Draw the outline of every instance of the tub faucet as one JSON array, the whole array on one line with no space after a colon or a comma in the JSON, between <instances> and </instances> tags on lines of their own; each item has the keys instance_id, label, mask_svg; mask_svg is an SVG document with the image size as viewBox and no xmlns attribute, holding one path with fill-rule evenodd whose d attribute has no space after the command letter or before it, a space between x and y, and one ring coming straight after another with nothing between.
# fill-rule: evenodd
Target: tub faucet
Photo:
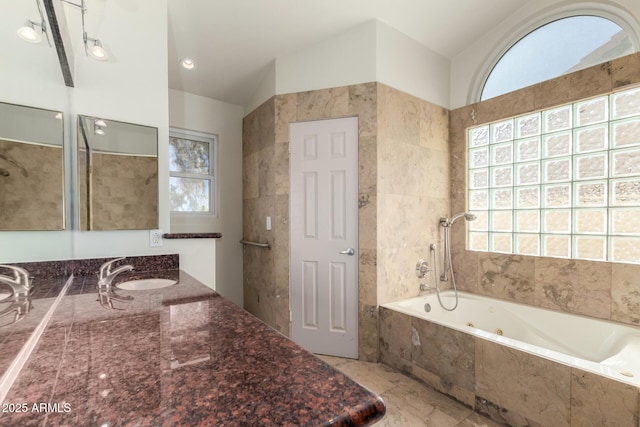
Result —
<instances>
[{"instance_id":1,"label":"tub faucet","mask_svg":"<svg viewBox=\"0 0 640 427\"><path fill-rule=\"evenodd\" d=\"M0 268L4 268L12 270L13 274L13 277L8 276L4 275L0 275L0 282L8 285L12 288L13 294L15 298L27 296L31 288L31 283L30 279L29 274L25 269L20 267L8 265L0 265Z\"/></svg>"},{"instance_id":2,"label":"tub faucet","mask_svg":"<svg viewBox=\"0 0 640 427\"><path fill-rule=\"evenodd\" d=\"M118 266L115 270L111 270L112 265L116 262L125 259L125 257L121 257L106 262L101 265L99 272L98 288L109 288L112 282L117 275L121 273L126 271L130 271L135 268L131 265L123 265L119 267Z\"/></svg>"},{"instance_id":3,"label":"tub faucet","mask_svg":"<svg viewBox=\"0 0 640 427\"><path fill-rule=\"evenodd\" d=\"M420 292L423 292L432 293L436 291L435 287L434 287L424 282L420 284Z\"/></svg>"}]
</instances>

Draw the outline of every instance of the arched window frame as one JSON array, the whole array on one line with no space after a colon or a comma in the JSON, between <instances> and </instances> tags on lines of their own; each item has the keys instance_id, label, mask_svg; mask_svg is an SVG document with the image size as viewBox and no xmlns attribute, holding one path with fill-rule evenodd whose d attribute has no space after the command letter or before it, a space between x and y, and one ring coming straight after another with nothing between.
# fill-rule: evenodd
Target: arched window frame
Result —
<instances>
[{"instance_id":1,"label":"arched window frame","mask_svg":"<svg viewBox=\"0 0 640 427\"><path fill-rule=\"evenodd\" d=\"M640 51L640 24L631 14L621 9L608 5L592 3L580 3L541 13L515 27L512 31L506 33L512 36L501 40L501 41L487 58L478 71L468 98L468 104L479 102L486 82L494 68L506 53L510 49L530 33L548 24L561 19L582 16L594 16L607 19L618 25L629 35L635 52Z\"/></svg>"}]
</instances>

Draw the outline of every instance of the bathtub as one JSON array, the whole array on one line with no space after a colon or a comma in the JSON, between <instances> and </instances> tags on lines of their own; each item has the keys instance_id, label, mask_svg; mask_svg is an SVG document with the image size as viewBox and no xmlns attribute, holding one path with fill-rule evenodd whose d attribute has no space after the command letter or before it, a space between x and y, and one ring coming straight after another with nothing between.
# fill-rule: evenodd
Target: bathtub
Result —
<instances>
[{"instance_id":1,"label":"bathtub","mask_svg":"<svg viewBox=\"0 0 640 427\"><path fill-rule=\"evenodd\" d=\"M421 296L382 305L384 308L428 321L546 359L613 379L640 388L640 328L618 324L613 322L558 312L490 298L458 291L459 303L455 311L449 312L442 309L435 294ZM448 307L454 307L455 299L452 291L441 292L442 303Z\"/></svg>"}]
</instances>

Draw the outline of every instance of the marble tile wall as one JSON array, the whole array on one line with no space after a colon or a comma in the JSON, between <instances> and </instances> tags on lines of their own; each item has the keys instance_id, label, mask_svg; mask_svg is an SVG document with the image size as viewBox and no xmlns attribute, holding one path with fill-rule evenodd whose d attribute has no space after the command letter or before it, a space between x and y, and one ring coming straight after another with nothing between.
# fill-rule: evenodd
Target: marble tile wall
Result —
<instances>
[{"instance_id":1,"label":"marble tile wall","mask_svg":"<svg viewBox=\"0 0 640 427\"><path fill-rule=\"evenodd\" d=\"M640 389L633 386L535 356L483 339L384 308L380 308L380 349L382 362L426 383L500 423L515 426L566 426L579 427L612 425L630 427L638 427L640 410Z\"/></svg>"},{"instance_id":2,"label":"marble tile wall","mask_svg":"<svg viewBox=\"0 0 640 427\"><path fill-rule=\"evenodd\" d=\"M376 166L376 113L377 85L373 83L275 96L245 117L243 124L243 226L245 239L271 243L272 251L249 247L244 248L244 288L245 308L284 334L289 334L289 136L289 123L352 116L359 116L359 275L359 299L360 359L365 360L377 360L377 310L366 310L376 306L376 191L377 187ZM265 231L263 222L266 215L272 216L273 230Z\"/></svg>"},{"instance_id":3,"label":"marble tile wall","mask_svg":"<svg viewBox=\"0 0 640 427\"><path fill-rule=\"evenodd\" d=\"M270 242L272 251L248 247L244 249L244 286L245 308L285 334L289 335L289 218L289 124L293 122L355 116L359 117L359 340L360 360L376 361L378 357L378 331L376 306L382 302L393 301L418 292L419 282L412 270L418 258L429 256L428 245L438 240L437 219L448 212L448 111L378 83L369 83L350 86L275 96L245 117L243 127L243 161L244 237L250 240ZM263 221L266 215L273 216L273 231L264 231Z\"/></svg>"},{"instance_id":4,"label":"marble tile wall","mask_svg":"<svg viewBox=\"0 0 640 427\"><path fill-rule=\"evenodd\" d=\"M0 140L0 230L61 230L65 228L64 213L64 201L63 150L61 146L49 146L23 143L5 140Z\"/></svg>"},{"instance_id":5,"label":"marble tile wall","mask_svg":"<svg viewBox=\"0 0 640 427\"><path fill-rule=\"evenodd\" d=\"M94 152L91 156L92 166L90 175L91 184L89 214L90 225L84 222L87 217L80 217L80 230L115 230L153 229L158 227L158 157L151 157L131 155L118 155ZM83 174L79 172L80 180Z\"/></svg>"},{"instance_id":6,"label":"marble tile wall","mask_svg":"<svg viewBox=\"0 0 640 427\"><path fill-rule=\"evenodd\" d=\"M640 325L640 265L475 252L465 250L464 226L452 229L452 251L453 263L459 289L471 292L557 310L574 313L636 325ZM457 212L466 210L466 128L476 125L610 92L623 87L640 83L640 54L634 54L570 74L492 99L450 111L450 144L451 210Z\"/></svg>"},{"instance_id":7,"label":"marble tile wall","mask_svg":"<svg viewBox=\"0 0 640 427\"><path fill-rule=\"evenodd\" d=\"M377 155L378 175L378 237L377 241L378 255L377 281L378 285L378 303L381 304L417 295L421 281L415 275L415 266L418 259L424 258L431 264L429 245L440 241L439 218L449 214L448 125L448 110L434 105L380 83L378 93L378 151Z\"/></svg>"}]
</instances>

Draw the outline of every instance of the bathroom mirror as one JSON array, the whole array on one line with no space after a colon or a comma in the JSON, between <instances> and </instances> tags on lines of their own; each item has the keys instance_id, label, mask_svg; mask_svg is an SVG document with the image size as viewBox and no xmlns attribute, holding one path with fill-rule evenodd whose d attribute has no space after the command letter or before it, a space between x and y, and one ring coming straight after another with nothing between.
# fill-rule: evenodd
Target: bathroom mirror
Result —
<instances>
[{"instance_id":1,"label":"bathroom mirror","mask_svg":"<svg viewBox=\"0 0 640 427\"><path fill-rule=\"evenodd\" d=\"M78 142L78 196L79 230L119 230L152 229L158 228L158 133L157 128L88 116L79 115L77 128Z\"/></svg>"},{"instance_id":2,"label":"bathroom mirror","mask_svg":"<svg viewBox=\"0 0 640 427\"><path fill-rule=\"evenodd\" d=\"M63 137L63 112L4 103L0 103L0 230L5 231L60 230L65 229L64 162Z\"/></svg>"}]
</instances>

